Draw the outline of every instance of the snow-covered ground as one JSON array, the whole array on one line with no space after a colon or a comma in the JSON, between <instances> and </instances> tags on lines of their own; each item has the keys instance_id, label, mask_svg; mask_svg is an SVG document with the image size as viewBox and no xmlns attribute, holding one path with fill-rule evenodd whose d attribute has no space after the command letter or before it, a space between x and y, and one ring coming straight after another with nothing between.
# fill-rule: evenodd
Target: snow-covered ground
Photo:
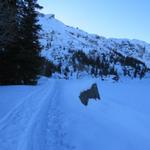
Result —
<instances>
[{"instance_id":1,"label":"snow-covered ground","mask_svg":"<svg viewBox=\"0 0 150 150\"><path fill-rule=\"evenodd\" d=\"M115 83L111 81L103 81L96 79L68 80L43 79L37 86L0 86L0 150L149 150L150 148L150 97L149 93L150 85L150 79L136 80L126 80ZM79 97L80 92L89 88L95 82L97 83L101 97L101 101L90 100L87 107L80 102Z\"/></svg>"}]
</instances>

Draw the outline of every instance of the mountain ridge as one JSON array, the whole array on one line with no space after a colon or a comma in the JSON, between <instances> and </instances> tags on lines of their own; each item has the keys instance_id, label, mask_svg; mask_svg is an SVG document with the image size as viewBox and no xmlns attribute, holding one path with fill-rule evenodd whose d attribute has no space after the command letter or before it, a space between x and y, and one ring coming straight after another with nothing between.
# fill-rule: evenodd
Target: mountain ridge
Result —
<instances>
[{"instance_id":1,"label":"mountain ridge","mask_svg":"<svg viewBox=\"0 0 150 150\"><path fill-rule=\"evenodd\" d=\"M92 57L95 55L107 54L108 55L111 53L118 53L124 57L131 57L136 59L139 61L143 62L149 69L150 65L150 44L146 42L134 39L132 40L126 39L106 38L102 36L100 36L96 34L90 34L84 31L77 28L71 27L66 25L60 21L56 19L55 20L55 15L50 14L48 15L42 15L39 20L40 24L42 25L41 38L41 42L44 48L43 52L42 50L42 55L55 64L63 64L63 66L70 66L69 62L71 58L71 54L72 55L77 51L82 51L86 54L89 55L89 53L95 53Z\"/></svg>"}]
</instances>

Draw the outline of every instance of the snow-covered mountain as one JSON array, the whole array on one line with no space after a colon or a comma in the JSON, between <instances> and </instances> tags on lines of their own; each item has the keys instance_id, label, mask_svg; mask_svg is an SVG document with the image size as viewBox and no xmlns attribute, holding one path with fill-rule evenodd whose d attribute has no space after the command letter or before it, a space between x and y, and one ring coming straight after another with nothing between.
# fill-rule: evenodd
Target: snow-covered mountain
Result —
<instances>
[{"instance_id":1,"label":"snow-covered mountain","mask_svg":"<svg viewBox=\"0 0 150 150\"><path fill-rule=\"evenodd\" d=\"M42 26L41 39L41 41L44 47L44 50L42 51L42 55L46 57L49 60L56 64L61 64L64 68L66 67L70 68L67 70L74 72L73 65L71 62L73 58L72 57L77 51L81 51L85 53L86 54L88 58L93 58L96 60L98 55L100 60L104 57L106 58L102 61L106 61L109 63L109 70L112 69L110 66L113 66L113 68L117 73L121 74L125 74L124 69L125 68L128 70L132 70L132 73L135 72L135 66L137 66L137 60L139 65L141 68L141 64L149 68L150 64L150 44L147 43L143 41L135 40L121 39L107 38L94 34L90 34L77 28L74 28L66 25L60 21L56 19L54 15L44 15L42 16L41 16L39 21ZM136 59L136 63L134 63L134 71L132 66L128 64L130 63L126 62L126 58L132 58ZM84 71L89 70L85 72L91 72L91 67L85 67Z\"/></svg>"}]
</instances>

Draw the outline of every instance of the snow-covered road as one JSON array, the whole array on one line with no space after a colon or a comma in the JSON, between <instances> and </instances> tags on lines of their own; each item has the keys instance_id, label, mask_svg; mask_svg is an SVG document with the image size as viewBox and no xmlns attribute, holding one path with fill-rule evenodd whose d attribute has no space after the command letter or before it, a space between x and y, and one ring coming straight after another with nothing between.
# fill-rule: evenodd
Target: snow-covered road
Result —
<instances>
[{"instance_id":1,"label":"snow-covered road","mask_svg":"<svg viewBox=\"0 0 150 150\"><path fill-rule=\"evenodd\" d=\"M48 121L48 115L49 111L54 111L50 108L57 93L57 90L55 81L51 81L49 84L49 82L41 86L40 86L30 94L21 99L20 100L19 104L18 104L5 116L0 121L0 150L12 150L10 149L17 150L42 150L46 149L46 140L47 140L45 136L47 131Z\"/></svg>"},{"instance_id":2,"label":"snow-covered road","mask_svg":"<svg viewBox=\"0 0 150 150\"><path fill-rule=\"evenodd\" d=\"M140 80L130 81L126 81L122 83L103 82L98 80L92 79L88 80L72 80L68 81L64 80L47 80L38 86L32 87L15 86L9 87L0 87L0 132L0 150L101 150L99 149L108 150L150 150L150 108L149 110L150 102L149 90L150 86L148 80L138 81ZM80 92L91 86L95 81L98 85L102 99L101 101L95 101L91 100L88 106L86 107L80 102L79 97ZM8 107L4 101L4 100L8 103Z\"/></svg>"}]
</instances>

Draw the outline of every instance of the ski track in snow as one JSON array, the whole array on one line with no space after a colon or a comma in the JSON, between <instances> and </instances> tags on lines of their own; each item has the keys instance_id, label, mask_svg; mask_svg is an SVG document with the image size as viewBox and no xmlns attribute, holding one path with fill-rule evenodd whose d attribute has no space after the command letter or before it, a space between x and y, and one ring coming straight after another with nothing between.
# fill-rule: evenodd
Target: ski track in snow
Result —
<instances>
[{"instance_id":1,"label":"ski track in snow","mask_svg":"<svg viewBox=\"0 0 150 150\"><path fill-rule=\"evenodd\" d=\"M1 120L0 121L0 149L3 150L11 150L12 146L14 150L48 150L51 146L54 149L58 150L58 147L61 147L61 150L67 147L68 145L63 142L63 138L66 134L60 129L62 128L61 115L62 115L57 106L57 100L56 95L57 97L59 90L58 92L57 84L55 81L51 82L46 83L47 85L41 87L31 94L24 98L25 99L20 101L22 102L19 104L11 111ZM36 97L35 99L35 95L36 93Z\"/></svg>"}]
</instances>

